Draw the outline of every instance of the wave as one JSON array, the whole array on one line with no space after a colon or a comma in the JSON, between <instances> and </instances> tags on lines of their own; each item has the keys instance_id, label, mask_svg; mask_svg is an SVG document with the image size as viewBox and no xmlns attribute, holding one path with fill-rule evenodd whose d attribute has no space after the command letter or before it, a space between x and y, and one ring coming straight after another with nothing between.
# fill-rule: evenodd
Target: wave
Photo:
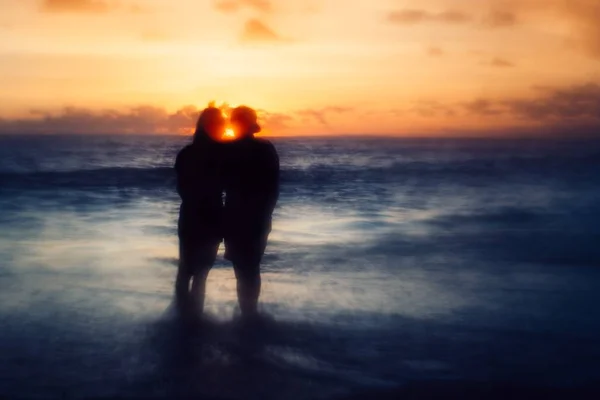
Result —
<instances>
[{"instance_id":1,"label":"wave","mask_svg":"<svg viewBox=\"0 0 600 400\"><path fill-rule=\"evenodd\" d=\"M584 157L508 157L499 159L481 158L472 158L460 161L394 161L386 165L373 166L350 164L343 165L327 163L313 164L306 168L282 167L282 183L290 185L320 185L386 183L404 183L408 181L413 185L446 182L461 182L467 184L471 181L514 179L528 179L539 177L546 179L561 179L568 178L569 182L591 180L600 173L600 155L594 154ZM110 167L104 168L63 171L13 172L0 172L0 189L43 189L58 188L81 189L124 188L140 188L145 189L175 187L175 175L172 167L135 168L131 167Z\"/></svg>"},{"instance_id":2,"label":"wave","mask_svg":"<svg viewBox=\"0 0 600 400\"><path fill-rule=\"evenodd\" d=\"M172 168L103 168L88 170L35 172L23 173L0 173L0 187L15 189L48 189L52 188L87 189L130 187L148 188L175 185L175 176Z\"/></svg>"}]
</instances>

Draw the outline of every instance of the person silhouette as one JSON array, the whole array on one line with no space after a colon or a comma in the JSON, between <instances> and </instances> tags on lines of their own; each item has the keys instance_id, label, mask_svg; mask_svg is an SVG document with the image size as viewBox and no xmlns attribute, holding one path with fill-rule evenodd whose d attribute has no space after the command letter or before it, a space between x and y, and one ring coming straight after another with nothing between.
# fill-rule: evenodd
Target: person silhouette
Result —
<instances>
[{"instance_id":1,"label":"person silhouette","mask_svg":"<svg viewBox=\"0 0 600 400\"><path fill-rule=\"evenodd\" d=\"M203 312L206 280L209 272L215 261L219 246L223 238L223 213L222 146L220 142L226 127L226 121L219 108L209 107L202 111L198 119L192 143L186 146L178 153L175 164L177 179L177 188L181 201L178 225L179 251L180 257L175 286L176 303L180 310L192 310L195 306L199 314ZM190 292L190 282L193 278L192 287Z\"/></svg>"},{"instance_id":2,"label":"person silhouette","mask_svg":"<svg viewBox=\"0 0 600 400\"><path fill-rule=\"evenodd\" d=\"M240 309L243 317L256 316L261 287L260 264L265 251L272 224L272 215L279 197L279 158L275 148L269 141L253 137L261 130L257 120L257 113L245 105L232 110L230 121L238 139L226 145L227 163L225 175L225 207L224 226L225 258L233 263L237 284L237 292Z\"/></svg>"}]
</instances>

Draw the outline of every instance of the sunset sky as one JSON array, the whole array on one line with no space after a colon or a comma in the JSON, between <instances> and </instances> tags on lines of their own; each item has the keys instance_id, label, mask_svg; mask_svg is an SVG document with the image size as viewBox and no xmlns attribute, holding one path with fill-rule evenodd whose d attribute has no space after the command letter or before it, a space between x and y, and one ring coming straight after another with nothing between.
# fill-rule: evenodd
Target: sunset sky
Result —
<instances>
[{"instance_id":1,"label":"sunset sky","mask_svg":"<svg viewBox=\"0 0 600 400\"><path fill-rule=\"evenodd\" d=\"M188 131L199 109L211 101L251 105L259 110L268 135L319 134L478 135L515 134L565 134L600 131L600 0L127 0L0 0L0 132L164 133Z\"/></svg>"}]
</instances>

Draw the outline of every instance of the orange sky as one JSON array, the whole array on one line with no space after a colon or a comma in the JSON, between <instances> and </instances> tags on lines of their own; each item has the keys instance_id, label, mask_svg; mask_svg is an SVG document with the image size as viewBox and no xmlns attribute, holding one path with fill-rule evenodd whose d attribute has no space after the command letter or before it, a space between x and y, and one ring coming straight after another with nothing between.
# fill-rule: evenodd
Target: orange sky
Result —
<instances>
[{"instance_id":1,"label":"orange sky","mask_svg":"<svg viewBox=\"0 0 600 400\"><path fill-rule=\"evenodd\" d=\"M595 130L600 126L600 8L599 0L119 0L0 0L0 132L128 132L151 133L180 132L193 125L197 110L212 100L249 105L259 108L267 133L278 135L307 134L490 135L498 133L559 132L576 129Z\"/></svg>"}]
</instances>

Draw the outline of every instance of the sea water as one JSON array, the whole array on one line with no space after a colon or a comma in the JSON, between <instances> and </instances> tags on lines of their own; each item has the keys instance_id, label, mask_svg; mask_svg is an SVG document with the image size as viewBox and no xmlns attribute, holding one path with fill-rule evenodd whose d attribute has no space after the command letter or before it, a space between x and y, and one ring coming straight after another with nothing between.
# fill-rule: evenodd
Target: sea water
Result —
<instances>
[{"instance_id":1,"label":"sea water","mask_svg":"<svg viewBox=\"0 0 600 400\"><path fill-rule=\"evenodd\" d=\"M264 326L248 329L237 321L235 280L230 264L220 256L208 279L206 306L207 322L197 328L182 327L172 313L173 284L178 258L176 227L179 204L172 167L177 152L191 139L179 136L24 135L0 137L0 396L41 398L137 396L141 398L203 396L208 398L255 399L336 398L365 390L399 387L413 381L495 382L567 387L590 384L600 379L600 140L496 140L357 138L273 138L281 158L281 195L264 261L261 310L272 319Z\"/></svg>"}]
</instances>

